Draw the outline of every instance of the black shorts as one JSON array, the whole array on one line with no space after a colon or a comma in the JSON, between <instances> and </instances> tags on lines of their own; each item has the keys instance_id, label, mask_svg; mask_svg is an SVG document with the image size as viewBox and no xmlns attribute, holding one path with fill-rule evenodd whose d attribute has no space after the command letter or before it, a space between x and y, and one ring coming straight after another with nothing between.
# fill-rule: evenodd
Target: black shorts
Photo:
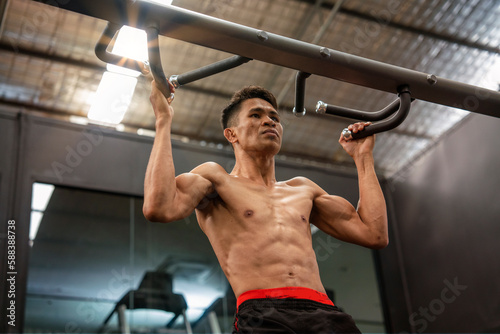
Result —
<instances>
[{"instance_id":1,"label":"black shorts","mask_svg":"<svg viewBox=\"0 0 500 334\"><path fill-rule=\"evenodd\" d=\"M233 333L295 333L299 334L304 333L360 333L351 316L339 310L331 301L321 302L316 298L310 299L306 299L294 297L290 297L290 295L304 296L303 290L310 290L317 294L325 295L313 290L299 287L298 294L294 293L290 294L290 290L286 290L286 294L277 298L271 297L266 297L251 299L246 299L238 303ZM281 288L279 289L267 289L264 291L283 291L283 289L297 289L297 288Z\"/></svg>"}]
</instances>

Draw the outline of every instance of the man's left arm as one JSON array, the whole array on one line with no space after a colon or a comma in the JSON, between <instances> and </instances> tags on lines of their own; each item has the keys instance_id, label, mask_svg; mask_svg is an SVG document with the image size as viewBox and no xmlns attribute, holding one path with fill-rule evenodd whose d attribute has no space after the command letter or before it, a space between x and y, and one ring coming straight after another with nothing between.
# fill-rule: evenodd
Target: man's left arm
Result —
<instances>
[{"instance_id":1,"label":"man's left arm","mask_svg":"<svg viewBox=\"0 0 500 334\"><path fill-rule=\"evenodd\" d=\"M357 210L346 200L337 196L329 196L326 192L316 197L311 215L311 222L325 232L341 240L376 249L384 248L388 243L388 229L386 204L382 190L375 172L373 154L375 137L371 136L356 140L347 141L341 136L339 142L355 162L358 174L359 190L359 200ZM355 133L363 129L371 123L357 123L349 126L350 130Z\"/></svg>"}]
</instances>

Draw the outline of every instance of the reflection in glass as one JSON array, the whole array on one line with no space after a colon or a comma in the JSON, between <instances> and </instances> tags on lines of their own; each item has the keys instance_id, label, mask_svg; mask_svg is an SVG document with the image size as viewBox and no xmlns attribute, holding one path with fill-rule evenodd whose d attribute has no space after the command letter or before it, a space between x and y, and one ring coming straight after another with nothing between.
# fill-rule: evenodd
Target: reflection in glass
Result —
<instances>
[{"instance_id":1,"label":"reflection in glass","mask_svg":"<svg viewBox=\"0 0 500 334\"><path fill-rule=\"evenodd\" d=\"M39 226L41 221L43 217L43 214L49 202L51 197L54 190L54 185L48 184L38 183L34 183L32 187L32 199L31 210L30 230L29 234L30 242L30 246L32 246L38 232Z\"/></svg>"},{"instance_id":2,"label":"reflection in glass","mask_svg":"<svg viewBox=\"0 0 500 334\"><path fill-rule=\"evenodd\" d=\"M138 290L147 272L154 272L171 277L170 293L182 296L187 305L186 316L195 333L205 332L206 319L199 319L216 299L225 295L228 285L209 243L193 216L182 221L166 225L147 222L142 214L142 199L129 196L55 186L49 193L48 188L36 183L33 187L33 207L40 216L38 231L30 251L24 332L38 333L59 332L92 333L103 332L120 332L119 312L113 312L129 292ZM123 314L131 332L165 332L185 329L183 317L179 317L167 328L175 313L152 309L127 309ZM41 193L45 193L45 204L36 205L35 200ZM226 320L228 331L233 323ZM228 320L233 317L234 313L227 315ZM105 326L105 319L111 315Z\"/></svg>"}]
</instances>

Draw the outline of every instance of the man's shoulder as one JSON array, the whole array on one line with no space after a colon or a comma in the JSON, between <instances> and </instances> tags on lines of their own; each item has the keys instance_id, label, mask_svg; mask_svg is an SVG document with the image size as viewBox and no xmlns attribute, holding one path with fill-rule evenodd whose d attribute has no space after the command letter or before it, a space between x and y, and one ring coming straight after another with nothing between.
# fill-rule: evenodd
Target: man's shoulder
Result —
<instances>
[{"instance_id":1,"label":"man's shoulder","mask_svg":"<svg viewBox=\"0 0 500 334\"><path fill-rule=\"evenodd\" d=\"M228 174L224 168L222 166L215 162L206 162L202 164L193 169L190 173L197 174L205 178L212 180L225 176L228 176Z\"/></svg>"},{"instance_id":2,"label":"man's shoulder","mask_svg":"<svg viewBox=\"0 0 500 334\"><path fill-rule=\"evenodd\" d=\"M287 185L290 186L309 186L313 187L317 186L314 182L309 179L305 177L299 176L298 176L283 182Z\"/></svg>"},{"instance_id":3,"label":"man's shoulder","mask_svg":"<svg viewBox=\"0 0 500 334\"><path fill-rule=\"evenodd\" d=\"M297 176L289 180L283 181L287 184L291 186L298 185L298 186L306 184L309 184L314 183L306 177L302 176Z\"/></svg>"},{"instance_id":4,"label":"man's shoulder","mask_svg":"<svg viewBox=\"0 0 500 334\"><path fill-rule=\"evenodd\" d=\"M314 182L306 177L299 176L283 182L288 186L295 187L305 187L309 189L317 196L324 194L325 192L323 189Z\"/></svg>"}]
</instances>

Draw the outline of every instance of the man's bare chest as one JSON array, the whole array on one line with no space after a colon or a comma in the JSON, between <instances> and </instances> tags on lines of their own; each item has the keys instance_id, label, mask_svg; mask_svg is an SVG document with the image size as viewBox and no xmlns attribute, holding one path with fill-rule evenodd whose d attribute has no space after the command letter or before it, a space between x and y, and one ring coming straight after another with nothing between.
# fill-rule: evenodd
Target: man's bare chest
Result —
<instances>
[{"instance_id":1,"label":"man's bare chest","mask_svg":"<svg viewBox=\"0 0 500 334\"><path fill-rule=\"evenodd\" d=\"M295 212L300 212L303 214L309 214L312 207L312 193L307 187L299 186L290 186L285 183L277 183L271 187L267 187L262 185L256 185L249 182L239 182L237 180L216 188L219 203L234 215L245 217L251 217L257 214L260 216L283 214Z\"/></svg>"}]
</instances>

